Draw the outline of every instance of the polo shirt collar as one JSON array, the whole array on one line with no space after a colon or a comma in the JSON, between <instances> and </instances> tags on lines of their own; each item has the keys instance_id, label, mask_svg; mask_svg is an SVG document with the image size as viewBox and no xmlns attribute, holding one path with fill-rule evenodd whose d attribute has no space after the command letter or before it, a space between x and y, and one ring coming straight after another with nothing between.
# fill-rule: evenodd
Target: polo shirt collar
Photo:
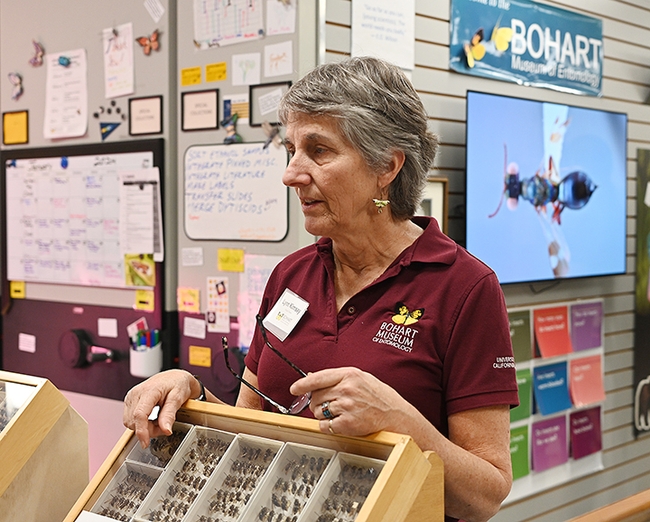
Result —
<instances>
[{"instance_id":1,"label":"polo shirt collar","mask_svg":"<svg viewBox=\"0 0 650 522\"><path fill-rule=\"evenodd\" d=\"M414 262L435 263L449 265L453 264L456 258L458 246L454 241L440 231L438 224L432 217L416 216L410 220L423 229L423 234L410 246L401 253L399 257L393 265L407 266ZM332 261L332 242L330 238L321 237L316 244L318 254L327 266Z\"/></svg>"}]
</instances>

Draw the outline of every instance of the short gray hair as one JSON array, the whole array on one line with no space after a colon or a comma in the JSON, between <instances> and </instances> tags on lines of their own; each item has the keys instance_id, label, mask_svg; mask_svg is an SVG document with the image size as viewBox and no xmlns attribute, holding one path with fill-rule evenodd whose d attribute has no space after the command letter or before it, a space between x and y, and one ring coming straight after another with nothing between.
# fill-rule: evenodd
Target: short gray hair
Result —
<instances>
[{"instance_id":1,"label":"short gray hair","mask_svg":"<svg viewBox=\"0 0 650 522\"><path fill-rule=\"evenodd\" d=\"M417 210L429 171L433 166L438 144L438 137L428 130L426 111L412 84L398 67L382 60L368 57L359 57L319 66L297 81L282 98L278 109L280 121L286 125L293 113L301 113L335 118L343 135L362 155L371 168L380 171L385 171L395 150L403 151L406 158L402 169L390 186L388 197L393 216L398 220L409 219Z\"/></svg>"}]
</instances>

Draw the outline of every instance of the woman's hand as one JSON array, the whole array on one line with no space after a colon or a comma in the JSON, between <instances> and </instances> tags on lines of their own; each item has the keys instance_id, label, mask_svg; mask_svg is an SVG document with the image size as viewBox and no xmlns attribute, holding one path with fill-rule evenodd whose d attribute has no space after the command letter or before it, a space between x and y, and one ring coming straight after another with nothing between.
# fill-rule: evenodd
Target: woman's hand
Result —
<instances>
[{"instance_id":1,"label":"woman's hand","mask_svg":"<svg viewBox=\"0 0 650 522\"><path fill-rule=\"evenodd\" d=\"M164 435L171 435L176 412L188 399L198 397L200 393L200 386L197 380L189 373L183 370L169 370L155 375L131 389L127 394L124 400L123 424L134 431L143 448L149 446L150 438ZM161 406L156 420L148 420L155 406Z\"/></svg>"},{"instance_id":2,"label":"woman's hand","mask_svg":"<svg viewBox=\"0 0 650 522\"><path fill-rule=\"evenodd\" d=\"M320 423L320 431L355 436L363 436L383 430L395 431L397 427L392 425L391 419L396 418L395 412L404 411L405 400L392 388L368 373L353 367L343 368L327 369L312 373L294 383L289 390L294 395L299 396L307 392L312 392L310 408ZM326 415L329 410L331 418Z\"/></svg>"}]
</instances>

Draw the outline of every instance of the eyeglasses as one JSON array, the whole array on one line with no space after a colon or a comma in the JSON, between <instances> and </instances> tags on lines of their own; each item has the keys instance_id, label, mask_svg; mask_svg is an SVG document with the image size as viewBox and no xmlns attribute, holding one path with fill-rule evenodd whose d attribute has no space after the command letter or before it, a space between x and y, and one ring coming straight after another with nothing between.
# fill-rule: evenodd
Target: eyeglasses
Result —
<instances>
[{"instance_id":1,"label":"eyeglasses","mask_svg":"<svg viewBox=\"0 0 650 522\"><path fill-rule=\"evenodd\" d=\"M228 342L226 337L222 337L222 344L225 361L227 368L238 380L272 405L281 413L294 415L299 413L309 406L311 399L311 393L309 392L296 398L289 408L278 403L247 381L237 372L230 366L228 354ZM265 344L277 355L303 377L308 375L288 359L269 342L266 329L263 324L261 316L256 316L257 323L260 328Z\"/></svg>"}]
</instances>

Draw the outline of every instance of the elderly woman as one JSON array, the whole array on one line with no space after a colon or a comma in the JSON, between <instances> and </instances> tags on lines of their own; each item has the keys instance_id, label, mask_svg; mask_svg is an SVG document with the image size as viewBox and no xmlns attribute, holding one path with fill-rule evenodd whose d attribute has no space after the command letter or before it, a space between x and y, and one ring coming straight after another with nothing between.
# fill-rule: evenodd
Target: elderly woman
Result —
<instances>
[{"instance_id":1,"label":"elderly woman","mask_svg":"<svg viewBox=\"0 0 650 522\"><path fill-rule=\"evenodd\" d=\"M378 59L359 58L320 66L292 86L280 104L280 118L286 129L286 145L291 159L282 180L294 189L301 205L307 231L322 239L284 258L268 280L260 311L260 323L245 361L244 380L236 406L274 410L283 405L294 412L309 403L303 413L318 418L322 432L360 436L383 430L409 434L423 450L435 450L445 463L445 506L448 519L485 520L495 514L512 486L509 441L509 407L518 403L514 365L496 361L513 361L505 304L495 273L444 235L433 218L414 217L437 147L437 138L427 130L427 115L413 87L399 69ZM186 371L174 370L156 375L130 391L125 400L124 421L146 445L150 437L170 432L176 410L188 399L202 396L202 384ZM157 425L146 419L155 405L162 405ZM278 322L282 309L302 312ZM307 372L301 378L285 360ZM259 397L259 388L276 406ZM219 401L207 391L207 400Z\"/></svg>"}]
</instances>

